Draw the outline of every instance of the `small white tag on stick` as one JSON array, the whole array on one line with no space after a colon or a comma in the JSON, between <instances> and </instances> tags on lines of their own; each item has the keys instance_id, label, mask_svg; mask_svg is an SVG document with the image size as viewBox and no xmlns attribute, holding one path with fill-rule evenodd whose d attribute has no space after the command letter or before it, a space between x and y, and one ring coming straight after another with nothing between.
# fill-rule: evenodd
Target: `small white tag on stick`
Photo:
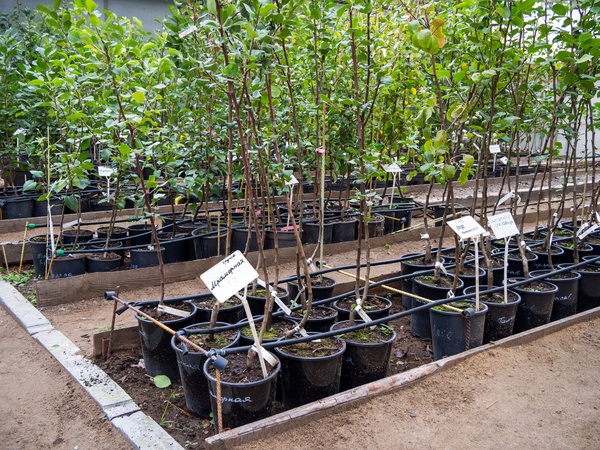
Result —
<instances>
[{"instance_id":1,"label":"small white tag on stick","mask_svg":"<svg viewBox=\"0 0 600 450\"><path fill-rule=\"evenodd\" d=\"M353 309L355 309L361 318L367 323L373 322L372 321L372 320L360 305L358 305Z\"/></svg>"},{"instance_id":2,"label":"small white tag on stick","mask_svg":"<svg viewBox=\"0 0 600 450\"><path fill-rule=\"evenodd\" d=\"M192 313L189 311L185 311L174 308L164 305L159 305L158 308L159 311L174 315L181 317L187 317Z\"/></svg>"},{"instance_id":3,"label":"small white tag on stick","mask_svg":"<svg viewBox=\"0 0 600 450\"><path fill-rule=\"evenodd\" d=\"M265 349L261 346L254 344L251 349L257 353L261 352L260 353L263 359L267 361L271 367L275 367L278 363L278 360Z\"/></svg>"}]
</instances>

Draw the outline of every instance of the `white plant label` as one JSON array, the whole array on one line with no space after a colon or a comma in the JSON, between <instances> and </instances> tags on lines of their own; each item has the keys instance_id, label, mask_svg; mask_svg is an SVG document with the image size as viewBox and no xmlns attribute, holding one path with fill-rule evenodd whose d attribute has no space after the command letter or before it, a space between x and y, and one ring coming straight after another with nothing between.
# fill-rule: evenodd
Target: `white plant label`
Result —
<instances>
[{"instance_id":1,"label":"white plant label","mask_svg":"<svg viewBox=\"0 0 600 450\"><path fill-rule=\"evenodd\" d=\"M224 302L244 288L251 282L258 277L258 273L247 260L242 253L238 250L211 268L200 276L201 279L220 303Z\"/></svg>"},{"instance_id":2,"label":"white plant label","mask_svg":"<svg viewBox=\"0 0 600 450\"><path fill-rule=\"evenodd\" d=\"M297 178L293 175L292 174L290 180L285 182L286 185L289 186L294 186L298 184L299 184L299 182Z\"/></svg>"},{"instance_id":3,"label":"white plant label","mask_svg":"<svg viewBox=\"0 0 600 450\"><path fill-rule=\"evenodd\" d=\"M384 170L388 173L401 173L402 170L400 166L395 162L394 162L386 166Z\"/></svg>"},{"instance_id":4,"label":"white plant label","mask_svg":"<svg viewBox=\"0 0 600 450\"><path fill-rule=\"evenodd\" d=\"M471 216L463 216L463 217L447 222L447 223L455 232L459 237L463 239L467 239L479 236L485 232L485 229Z\"/></svg>"},{"instance_id":5,"label":"white plant label","mask_svg":"<svg viewBox=\"0 0 600 450\"><path fill-rule=\"evenodd\" d=\"M178 37L182 38L188 35L197 30L197 27L194 25L179 33Z\"/></svg>"},{"instance_id":6,"label":"white plant label","mask_svg":"<svg viewBox=\"0 0 600 450\"><path fill-rule=\"evenodd\" d=\"M187 317L192 313L189 311L184 311L164 305L158 305L158 310L163 312L181 317Z\"/></svg>"},{"instance_id":7,"label":"white plant label","mask_svg":"<svg viewBox=\"0 0 600 450\"><path fill-rule=\"evenodd\" d=\"M494 145L490 145L489 148L490 154L496 154L500 153L501 149L500 150L500 145L496 144L492 144Z\"/></svg>"},{"instance_id":8,"label":"white plant label","mask_svg":"<svg viewBox=\"0 0 600 450\"><path fill-rule=\"evenodd\" d=\"M98 168L98 172L99 176L106 177L110 177L115 171L113 168L105 166L99 166Z\"/></svg>"},{"instance_id":9,"label":"white plant label","mask_svg":"<svg viewBox=\"0 0 600 450\"><path fill-rule=\"evenodd\" d=\"M510 212L506 212L488 217L488 224L492 230L496 239L501 239L519 234L519 232L513 217Z\"/></svg>"},{"instance_id":10,"label":"white plant label","mask_svg":"<svg viewBox=\"0 0 600 450\"><path fill-rule=\"evenodd\" d=\"M597 230L599 226L598 224L595 224L593 225L582 233L581 234L579 237L581 239L585 238L588 235L593 232Z\"/></svg>"},{"instance_id":11,"label":"white plant label","mask_svg":"<svg viewBox=\"0 0 600 450\"><path fill-rule=\"evenodd\" d=\"M355 309L361 318L367 323L372 322L372 320L360 305L358 305L353 309Z\"/></svg>"},{"instance_id":12,"label":"white plant label","mask_svg":"<svg viewBox=\"0 0 600 450\"><path fill-rule=\"evenodd\" d=\"M500 157L500 161L504 164L507 165L509 161L507 157L503 157L501 159Z\"/></svg>"}]
</instances>

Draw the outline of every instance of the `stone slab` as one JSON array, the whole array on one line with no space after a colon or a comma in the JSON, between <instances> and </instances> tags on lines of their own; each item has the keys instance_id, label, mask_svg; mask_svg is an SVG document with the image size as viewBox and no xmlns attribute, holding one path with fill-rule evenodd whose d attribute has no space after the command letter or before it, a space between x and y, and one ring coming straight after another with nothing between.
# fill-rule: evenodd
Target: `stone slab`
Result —
<instances>
[{"instance_id":1,"label":"stone slab","mask_svg":"<svg viewBox=\"0 0 600 450\"><path fill-rule=\"evenodd\" d=\"M131 415L118 417L112 420L112 424L123 434L136 449L145 450L183 450L183 447L178 443L162 428L152 419L142 412L137 412Z\"/></svg>"}]
</instances>

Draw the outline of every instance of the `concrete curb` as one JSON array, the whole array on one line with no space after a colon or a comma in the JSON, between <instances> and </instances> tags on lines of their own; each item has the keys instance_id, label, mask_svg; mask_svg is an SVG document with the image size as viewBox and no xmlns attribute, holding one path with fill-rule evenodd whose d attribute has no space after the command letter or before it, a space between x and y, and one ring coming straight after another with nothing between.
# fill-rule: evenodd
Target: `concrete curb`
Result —
<instances>
[{"instance_id":1,"label":"concrete curb","mask_svg":"<svg viewBox=\"0 0 600 450\"><path fill-rule=\"evenodd\" d=\"M86 358L80 355L81 350L62 333L55 329L47 319L12 286L5 282L0 282L0 303L15 320L44 348L50 353L84 390L101 408L111 422L135 448L143 450L166 449L176 450L183 449L170 435L151 418L142 412L139 407L125 391L102 370Z\"/></svg>"}]
</instances>

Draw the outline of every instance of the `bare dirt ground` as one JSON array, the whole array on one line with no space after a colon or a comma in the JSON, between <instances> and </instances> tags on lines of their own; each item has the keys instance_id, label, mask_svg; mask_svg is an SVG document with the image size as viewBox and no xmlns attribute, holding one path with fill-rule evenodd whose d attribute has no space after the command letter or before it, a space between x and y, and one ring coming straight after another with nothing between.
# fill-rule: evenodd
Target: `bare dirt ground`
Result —
<instances>
[{"instance_id":1,"label":"bare dirt ground","mask_svg":"<svg viewBox=\"0 0 600 450\"><path fill-rule=\"evenodd\" d=\"M249 449L334 448L362 447L379 449L412 447L421 449L438 448L548 448L583 449L600 448L599 418L600 394L597 362L600 358L600 318L565 329L524 346L496 349L475 356L453 367L391 394L374 398L319 420L307 427L293 428L242 446ZM0 309L0 378L5 386L0 392L0 424L1 448L11 449L36 448L61 449L125 449L131 446L104 418L101 411L60 367L4 310ZM80 347L85 355L91 355L91 335L109 327L113 305L98 299L41 310L54 326ZM396 258L407 252L423 250L421 242L407 242L376 250L372 256L375 261ZM196 279L167 286L166 296L175 296L206 290L201 282ZM203 439L212 433L211 426L199 421L197 428L182 445L192 448L204 448ZM157 299L157 288L122 293L125 300ZM349 255L325 255L329 265L341 265L355 262ZM125 313L117 318L117 327L136 325L133 314ZM164 408L168 398L163 398L160 407Z\"/></svg>"}]
</instances>

